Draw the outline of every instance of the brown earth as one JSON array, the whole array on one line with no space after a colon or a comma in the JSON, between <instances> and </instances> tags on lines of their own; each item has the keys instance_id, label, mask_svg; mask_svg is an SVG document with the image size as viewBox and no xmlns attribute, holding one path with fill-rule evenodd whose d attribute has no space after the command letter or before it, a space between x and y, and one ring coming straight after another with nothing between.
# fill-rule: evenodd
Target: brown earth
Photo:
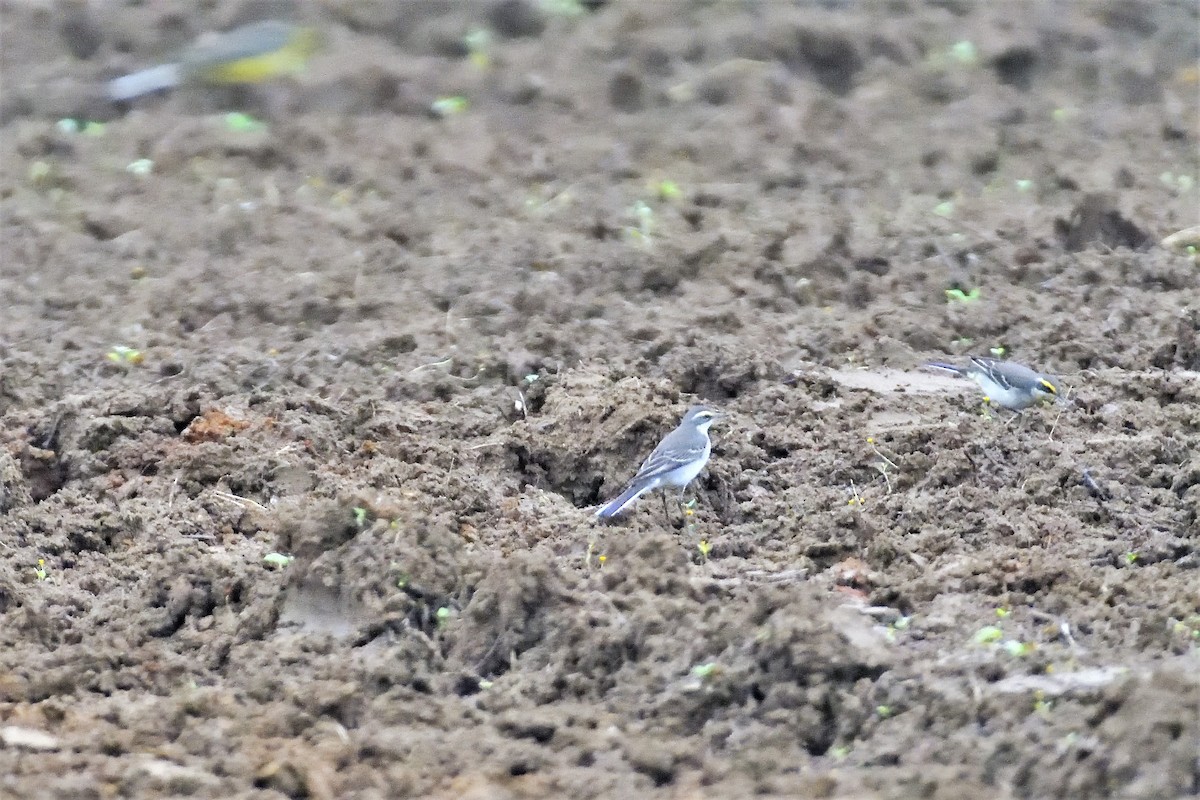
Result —
<instances>
[{"instance_id":1,"label":"brown earth","mask_svg":"<svg viewBox=\"0 0 1200 800\"><path fill-rule=\"evenodd\" d=\"M117 109L101 101L103 80L155 62L200 33L291 9L290 3L55 3L3 2L0 317L0 796L19 798L528 798L532 797L1173 798L1200 793L1200 268L1159 241L1198 222L1198 17L1195 2L824 2L398 3L331 0L302 10L326 32L324 49L302 76L246 89L187 88ZM644 500L621 526L595 527L590 516L696 397L728 410L691 515ZM1065 401L1019 417L983 412L972 384L921 370L922 362L994 349L1062 376ZM432 103L461 95L467 108L436 119ZM73 133L57 121L70 117L108 124ZM230 108L253 114L265 128L223 117Z\"/></svg>"}]
</instances>

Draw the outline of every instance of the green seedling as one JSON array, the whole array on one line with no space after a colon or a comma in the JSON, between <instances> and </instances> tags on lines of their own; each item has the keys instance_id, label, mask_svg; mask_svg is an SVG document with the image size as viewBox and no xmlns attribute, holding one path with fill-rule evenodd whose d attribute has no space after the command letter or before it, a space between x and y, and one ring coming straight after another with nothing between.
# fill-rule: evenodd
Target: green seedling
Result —
<instances>
[{"instance_id":1,"label":"green seedling","mask_svg":"<svg viewBox=\"0 0 1200 800\"><path fill-rule=\"evenodd\" d=\"M637 221L636 226L624 228L627 238L636 243L648 247L654 230L654 211L645 201L638 200L630 209L630 213Z\"/></svg>"},{"instance_id":2,"label":"green seedling","mask_svg":"<svg viewBox=\"0 0 1200 800\"><path fill-rule=\"evenodd\" d=\"M472 64L482 70L491 67L491 58L488 51L492 41L490 32L483 28L476 28L466 34L462 41L468 52L468 58Z\"/></svg>"},{"instance_id":3,"label":"green seedling","mask_svg":"<svg viewBox=\"0 0 1200 800\"><path fill-rule=\"evenodd\" d=\"M889 717L893 714L893 709L887 705L878 705L876 708L876 712L878 716L885 719Z\"/></svg>"},{"instance_id":4,"label":"green seedling","mask_svg":"<svg viewBox=\"0 0 1200 800\"><path fill-rule=\"evenodd\" d=\"M682 191L678 185L673 181L665 179L654 185L655 193L660 200L669 202L677 199L682 195Z\"/></svg>"},{"instance_id":5,"label":"green seedling","mask_svg":"<svg viewBox=\"0 0 1200 800\"><path fill-rule=\"evenodd\" d=\"M852 749L848 746L840 745L834 747L829 750L829 754L835 761L840 762L847 759Z\"/></svg>"},{"instance_id":6,"label":"green seedling","mask_svg":"<svg viewBox=\"0 0 1200 800\"><path fill-rule=\"evenodd\" d=\"M1136 551L1132 551L1124 554L1123 558L1126 564L1130 566L1134 565L1139 559L1139 555Z\"/></svg>"},{"instance_id":7,"label":"green seedling","mask_svg":"<svg viewBox=\"0 0 1200 800\"><path fill-rule=\"evenodd\" d=\"M1044 691L1039 689L1034 692L1034 702L1033 707L1036 712L1040 714L1047 715L1053 710L1053 701L1047 699Z\"/></svg>"},{"instance_id":8,"label":"green seedling","mask_svg":"<svg viewBox=\"0 0 1200 800\"><path fill-rule=\"evenodd\" d=\"M103 136L107 127L103 123L84 120L80 120L73 118L63 118L58 121L55 127L61 133L68 135L81 134L96 137Z\"/></svg>"},{"instance_id":9,"label":"green seedling","mask_svg":"<svg viewBox=\"0 0 1200 800\"><path fill-rule=\"evenodd\" d=\"M964 66L973 66L978 63L979 57L977 48L970 40L962 40L952 45L949 50L949 54L952 60Z\"/></svg>"},{"instance_id":10,"label":"green seedling","mask_svg":"<svg viewBox=\"0 0 1200 800\"><path fill-rule=\"evenodd\" d=\"M355 506L352 510L354 520L357 527L360 528L364 527L367 518L368 510L364 507Z\"/></svg>"},{"instance_id":11,"label":"green seedling","mask_svg":"<svg viewBox=\"0 0 1200 800\"><path fill-rule=\"evenodd\" d=\"M34 573L39 582L48 580L48 571L45 566L45 560L41 558L38 558L37 565L34 569Z\"/></svg>"},{"instance_id":12,"label":"green seedling","mask_svg":"<svg viewBox=\"0 0 1200 800\"><path fill-rule=\"evenodd\" d=\"M265 555L263 558L264 563L268 566L275 569L281 569L286 567L294 560L293 556L288 555L276 552L272 552Z\"/></svg>"},{"instance_id":13,"label":"green seedling","mask_svg":"<svg viewBox=\"0 0 1200 800\"><path fill-rule=\"evenodd\" d=\"M954 202L949 200L941 202L934 209L934 213L939 216L947 218L953 215L955 208Z\"/></svg>"},{"instance_id":14,"label":"green seedling","mask_svg":"<svg viewBox=\"0 0 1200 800\"><path fill-rule=\"evenodd\" d=\"M144 354L138 349L118 345L112 347L105 355L106 360L119 366L128 367L140 365L144 362Z\"/></svg>"},{"instance_id":15,"label":"green seedling","mask_svg":"<svg viewBox=\"0 0 1200 800\"><path fill-rule=\"evenodd\" d=\"M580 0L540 0L539 5L542 10L548 15L572 18L581 16L587 12Z\"/></svg>"},{"instance_id":16,"label":"green seedling","mask_svg":"<svg viewBox=\"0 0 1200 800\"><path fill-rule=\"evenodd\" d=\"M903 616L889 624L885 632L885 638L890 643L894 643L897 639L897 633L905 630L911 625L911 616Z\"/></svg>"},{"instance_id":17,"label":"green seedling","mask_svg":"<svg viewBox=\"0 0 1200 800\"><path fill-rule=\"evenodd\" d=\"M153 160L147 158L144 158L133 161L125 167L126 171L135 176L144 178L148 176L153 172L154 166Z\"/></svg>"},{"instance_id":18,"label":"green seedling","mask_svg":"<svg viewBox=\"0 0 1200 800\"><path fill-rule=\"evenodd\" d=\"M708 558L712 548L711 543L707 540L700 540L697 545L697 548L700 554L702 564L703 563L707 563Z\"/></svg>"},{"instance_id":19,"label":"green seedling","mask_svg":"<svg viewBox=\"0 0 1200 800\"><path fill-rule=\"evenodd\" d=\"M435 615L437 622L437 626L441 628L445 627L449 622L451 614L450 608L443 606L436 610Z\"/></svg>"},{"instance_id":20,"label":"green seedling","mask_svg":"<svg viewBox=\"0 0 1200 800\"><path fill-rule=\"evenodd\" d=\"M997 358L1003 358L1006 352L1006 348L1002 346L997 346L989 349L990 353Z\"/></svg>"},{"instance_id":21,"label":"green seedling","mask_svg":"<svg viewBox=\"0 0 1200 800\"><path fill-rule=\"evenodd\" d=\"M238 112L230 112L225 115L224 119L226 127L230 130L236 132L255 132L262 131L267 129L267 124L246 113Z\"/></svg>"},{"instance_id":22,"label":"green seedling","mask_svg":"<svg viewBox=\"0 0 1200 800\"><path fill-rule=\"evenodd\" d=\"M705 680L713 676L720 667L715 661L694 666L691 671L692 675L701 679Z\"/></svg>"},{"instance_id":23,"label":"green seedling","mask_svg":"<svg viewBox=\"0 0 1200 800\"><path fill-rule=\"evenodd\" d=\"M1012 613L1010 609L1006 607L998 607L995 609L995 613L998 618L1003 619L1008 618Z\"/></svg>"},{"instance_id":24,"label":"green seedling","mask_svg":"<svg viewBox=\"0 0 1200 800\"><path fill-rule=\"evenodd\" d=\"M1026 193L1030 192L1034 187L1034 181L1027 179L1018 179L1014 181L1016 187L1019 192Z\"/></svg>"},{"instance_id":25,"label":"green seedling","mask_svg":"<svg viewBox=\"0 0 1200 800\"><path fill-rule=\"evenodd\" d=\"M469 105L467 98L460 96L451 96L439 98L432 103L430 107L430 111L433 116L442 119L457 115L466 111Z\"/></svg>"},{"instance_id":26,"label":"green seedling","mask_svg":"<svg viewBox=\"0 0 1200 800\"><path fill-rule=\"evenodd\" d=\"M1008 640L1003 643L1004 650L1012 657L1017 658L1025 656L1033 649L1031 645L1015 640Z\"/></svg>"},{"instance_id":27,"label":"green seedling","mask_svg":"<svg viewBox=\"0 0 1200 800\"><path fill-rule=\"evenodd\" d=\"M1003 639L1003 632L998 626L984 626L978 630L974 636L974 641L979 644L991 644L996 643Z\"/></svg>"},{"instance_id":28,"label":"green seedling","mask_svg":"<svg viewBox=\"0 0 1200 800\"><path fill-rule=\"evenodd\" d=\"M943 291L949 303L970 303L977 302L982 296L981 288L975 287L968 292L964 292L958 288L947 289Z\"/></svg>"}]
</instances>

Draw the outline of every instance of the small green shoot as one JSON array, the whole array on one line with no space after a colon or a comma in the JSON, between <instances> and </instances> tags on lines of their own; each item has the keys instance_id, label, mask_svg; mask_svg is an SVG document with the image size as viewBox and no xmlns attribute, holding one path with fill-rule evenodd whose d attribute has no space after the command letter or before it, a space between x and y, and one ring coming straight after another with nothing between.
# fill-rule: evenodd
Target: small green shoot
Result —
<instances>
[{"instance_id":1,"label":"small green shoot","mask_svg":"<svg viewBox=\"0 0 1200 800\"><path fill-rule=\"evenodd\" d=\"M1135 551L1131 551L1125 553L1123 557L1126 564L1130 566L1134 565L1139 559L1139 554Z\"/></svg>"},{"instance_id":2,"label":"small green shoot","mask_svg":"<svg viewBox=\"0 0 1200 800\"><path fill-rule=\"evenodd\" d=\"M437 622L437 626L441 628L445 627L449 622L451 614L450 608L443 606L436 610L435 615Z\"/></svg>"},{"instance_id":3,"label":"small green shoot","mask_svg":"<svg viewBox=\"0 0 1200 800\"><path fill-rule=\"evenodd\" d=\"M144 362L144 355L141 351L134 348L118 345L114 345L105 355L106 360L119 366L126 367L138 366Z\"/></svg>"},{"instance_id":4,"label":"small green shoot","mask_svg":"<svg viewBox=\"0 0 1200 800\"><path fill-rule=\"evenodd\" d=\"M431 114L436 118L443 119L463 113L468 109L469 103L466 97L460 96L449 96L439 98L432 103L430 107Z\"/></svg>"},{"instance_id":5,"label":"small green shoot","mask_svg":"<svg viewBox=\"0 0 1200 800\"><path fill-rule=\"evenodd\" d=\"M998 607L995 609L995 613L998 618L1003 619L1010 617L1012 613L1011 609L1004 607Z\"/></svg>"},{"instance_id":6,"label":"small green shoot","mask_svg":"<svg viewBox=\"0 0 1200 800\"><path fill-rule=\"evenodd\" d=\"M1049 715L1053 708L1053 700L1047 700L1044 691L1039 689L1034 692L1034 703L1033 707L1035 712L1044 715Z\"/></svg>"},{"instance_id":7,"label":"small green shoot","mask_svg":"<svg viewBox=\"0 0 1200 800\"><path fill-rule=\"evenodd\" d=\"M368 512L365 507L356 506L352 508L353 517L357 528L363 528L366 522Z\"/></svg>"},{"instance_id":8,"label":"small green shoot","mask_svg":"<svg viewBox=\"0 0 1200 800\"><path fill-rule=\"evenodd\" d=\"M885 637L889 643L894 643L897 639L897 633L906 630L910 625L912 620L912 616L903 616L890 623L885 632Z\"/></svg>"},{"instance_id":9,"label":"small green shoot","mask_svg":"<svg viewBox=\"0 0 1200 800\"><path fill-rule=\"evenodd\" d=\"M293 556L288 555L276 552L267 553L263 558L263 562L268 566L275 569L282 569L288 566L294 560Z\"/></svg>"},{"instance_id":10,"label":"small green shoot","mask_svg":"<svg viewBox=\"0 0 1200 800\"><path fill-rule=\"evenodd\" d=\"M829 750L829 754L835 761L840 762L846 760L851 752L851 747L844 745L840 745L834 747Z\"/></svg>"},{"instance_id":11,"label":"small green shoot","mask_svg":"<svg viewBox=\"0 0 1200 800\"><path fill-rule=\"evenodd\" d=\"M580 0L540 0L539 5L543 12L549 15L570 18L578 17L585 14L586 10Z\"/></svg>"},{"instance_id":12,"label":"small green shoot","mask_svg":"<svg viewBox=\"0 0 1200 800\"><path fill-rule=\"evenodd\" d=\"M951 59L959 64L966 66L972 66L979 62L978 48L970 40L962 40L954 44L950 47L949 52Z\"/></svg>"},{"instance_id":13,"label":"small green shoot","mask_svg":"<svg viewBox=\"0 0 1200 800\"><path fill-rule=\"evenodd\" d=\"M948 303L964 303L964 304L977 302L982 296L981 288L975 287L968 292L964 292L958 288L946 289L944 292Z\"/></svg>"},{"instance_id":14,"label":"small green shoot","mask_svg":"<svg viewBox=\"0 0 1200 800\"><path fill-rule=\"evenodd\" d=\"M1022 193L1029 193L1034 187L1034 181L1027 179L1015 179L1015 185L1018 191Z\"/></svg>"},{"instance_id":15,"label":"small green shoot","mask_svg":"<svg viewBox=\"0 0 1200 800\"><path fill-rule=\"evenodd\" d=\"M692 675L701 679L705 680L713 676L719 670L719 665L714 661L694 666L691 671Z\"/></svg>"},{"instance_id":16,"label":"small green shoot","mask_svg":"<svg viewBox=\"0 0 1200 800\"><path fill-rule=\"evenodd\" d=\"M241 112L228 112L224 118L225 124L228 129L235 132L241 133L262 131L267 129L267 124L257 119L251 115Z\"/></svg>"},{"instance_id":17,"label":"small green shoot","mask_svg":"<svg viewBox=\"0 0 1200 800\"><path fill-rule=\"evenodd\" d=\"M1003 640L1003 632L998 626L984 626L977 631L974 637L974 641L979 644L992 644Z\"/></svg>"},{"instance_id":18,"label":"small green shoot","mask_svg":"<svg viewBox=\"0 0 1200 800\"><path fill-rule=\"evenodd\" d=\"M893 714L893 709L887 705L878 705L876 708L876 712L879 717L885 719L889 717Z\"/></svg>"},{"instance_id":19,"label":"small green shoot","mask_svg":"<svg viewBox=\"0 0 1200 800\"><path fill-rule=\"evenodd\" d=\"M703 563L707 563L712 547L711 543L705 539L698 541L697 548L700 554L702 564Z\"/></svg>"},{"instance_id":20,"label":"small green shoot","mask_svg":"<svg viewBox=\"0 0 1200 800\"><path fill-rule=\"evenodd\" d=\"M77 119L73 118L62 118L56 124L56 129L61 133L68 135L81 134L96 137L103 136L105 132L106 127L104 123Z\"/></svg>"},{"instance_id":21,"label":"small green shoot","mask_svg":"<svg viewBox=\"0 0 1200 800\"><path fill-rule=\"evenodd\" d=\"M989 351L994 357L999 358L1003 358L1006 352L1006 348L1002 346L997 346L989 349Z\"/></svg>"},{"instance_id":22,"label":"small green shoot","mask_svg":"<svg viewBox=\"0 0 1200 800\"><path fill-rule=\"evenodd\" d=\"M147 177L153 172L154 166L153 160L147 158L144 158L133 161L125 167L126 171L135 176L141 178Z\"/></svg>"},{"instance_id":23,"label":"small green shoot","mask_svg":"<svg viewBox=\"0 0 1200 800\"><path fill-rule=\"evenodd\" d=\"M485 70L491 66L491 58L488 52L491 44L492 38L490 32L484 28L477 28L470 31L464 36L462 41L468 52L468 58L472 64L481 70Z\"/></svg>"},{"instance_id":24,"label":"small green shoot","mask_svg":"<svg viewBox=\"0 0 1200 800\"><path fill-rule=\"evenodd\" d=\"M656 183L655 189L655 193L660 200L668 202L678 199L682 195L682 191L678 185L673 181L665 179Z\"/></svg>"},{"instance_id":25,"label":"small green shoot","mask_svg":"<svg viewBox=\"0 0 1200 800\"><path fill-rule=\"evenodd\" d=\"M654 211L645 201L637 200L630 209L630 213L637 221L636 226L625 227L625 233L628 239L645 247L649 247L654 229Z\"/></svg>"},{"instance_id":26,"label":"small green shoot","mask_svg":"<svg viewBox=\"0 0 1200 800\"><path fill-rule=\"evenodd\" d=\"M954 202L947 200L937 205L933 210L936 215L946 218L950 217L954 214L955 206Z\"/></svg>"},{"instance_id":27,"label":"small green shoot","mask_svg":"<svg viewBox=\"0 0 1200 800\"><path fill-rule=\"evenodd\" d=\"M39 582L48 580L48 571L45 566L45 559L39 558L36 566L34 569L34 573Z\"/></svg>"},{"instance_id":28,"label":"small green shoot","mask_svg":"<svg viewBox=\"0 0 1200 800\"><path fill-rule=\"evenodd\" d=\"M1007 640L1002 645L1004 650L1012 657L1017 658L1025 656L1033 649L1031 645L1015 640Z\"/></svg>"}]
</instances>

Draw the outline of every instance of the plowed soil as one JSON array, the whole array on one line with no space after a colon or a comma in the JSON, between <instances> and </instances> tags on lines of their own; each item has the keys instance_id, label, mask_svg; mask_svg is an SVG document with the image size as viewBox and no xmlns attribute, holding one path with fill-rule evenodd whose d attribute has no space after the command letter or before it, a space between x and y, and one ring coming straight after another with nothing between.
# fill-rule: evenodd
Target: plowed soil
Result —
<instances>
[{"instance_id":1,"label":"plowed soil","mask_svg":"<svg viewBox=\"0 0 1200 800\"><path fill-rule=\"evenodd\" d=\"M0 796L16 798L204 797L221 798L1176 798L1200 794L1200 267L1194 254L1161 239L1198 223L1200 22L1195 2L594 2L52 3L1 3L0 224ZM105 80L158 62L200 34L291 12L323 30L324 46L302 75L244 88L190 86L116 107L103 100ZM683 506L647 497L617 526L592 519L692 401L721 407L711 463ZM984 406L974 384L922 366L995 352L1061 377L1060 402L1018 415Z\"/></svg>"}]
</instances>

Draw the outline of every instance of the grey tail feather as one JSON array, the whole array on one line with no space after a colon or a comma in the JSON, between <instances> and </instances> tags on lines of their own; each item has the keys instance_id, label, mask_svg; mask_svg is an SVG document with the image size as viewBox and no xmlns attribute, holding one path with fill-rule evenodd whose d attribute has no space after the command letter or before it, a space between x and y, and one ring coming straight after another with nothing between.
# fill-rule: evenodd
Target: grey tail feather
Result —
<instances>
[{"instance_id":1,"label":"grey tail feather","mask_svg":"<svg viewBox=\"0 0 1200 800\"><path fill-rule=\"evenodd\" d=\"M928 362L925 366L932 368L940 369L952 372L958 374L962 374L965 372L965 368L942 362Z\"/></svg>"},{"instance_id":2,"label":"grey tail feather","mask_svg":"<svg viewBox=\"0 0 1200 800\"><path fill-rule=\"evenodd\" d=\"M111 80L108 85L108 98L117 102L130 100L148 93L174 87L180 82L180 68L178 64L162 64Z\"/></svg>"},{"instance_id":3,"label":"grey tail feather","mask_svg":"<svg viewBox=\"0 0 1200 800\"><path fill-rule=\"evenodd\" d=\"M635 484L631 484L619 495L596 512L596 517L603 519L609 519L620 513L638 497L646 491L646 487Z\"/></svg>"}]
</instances>

